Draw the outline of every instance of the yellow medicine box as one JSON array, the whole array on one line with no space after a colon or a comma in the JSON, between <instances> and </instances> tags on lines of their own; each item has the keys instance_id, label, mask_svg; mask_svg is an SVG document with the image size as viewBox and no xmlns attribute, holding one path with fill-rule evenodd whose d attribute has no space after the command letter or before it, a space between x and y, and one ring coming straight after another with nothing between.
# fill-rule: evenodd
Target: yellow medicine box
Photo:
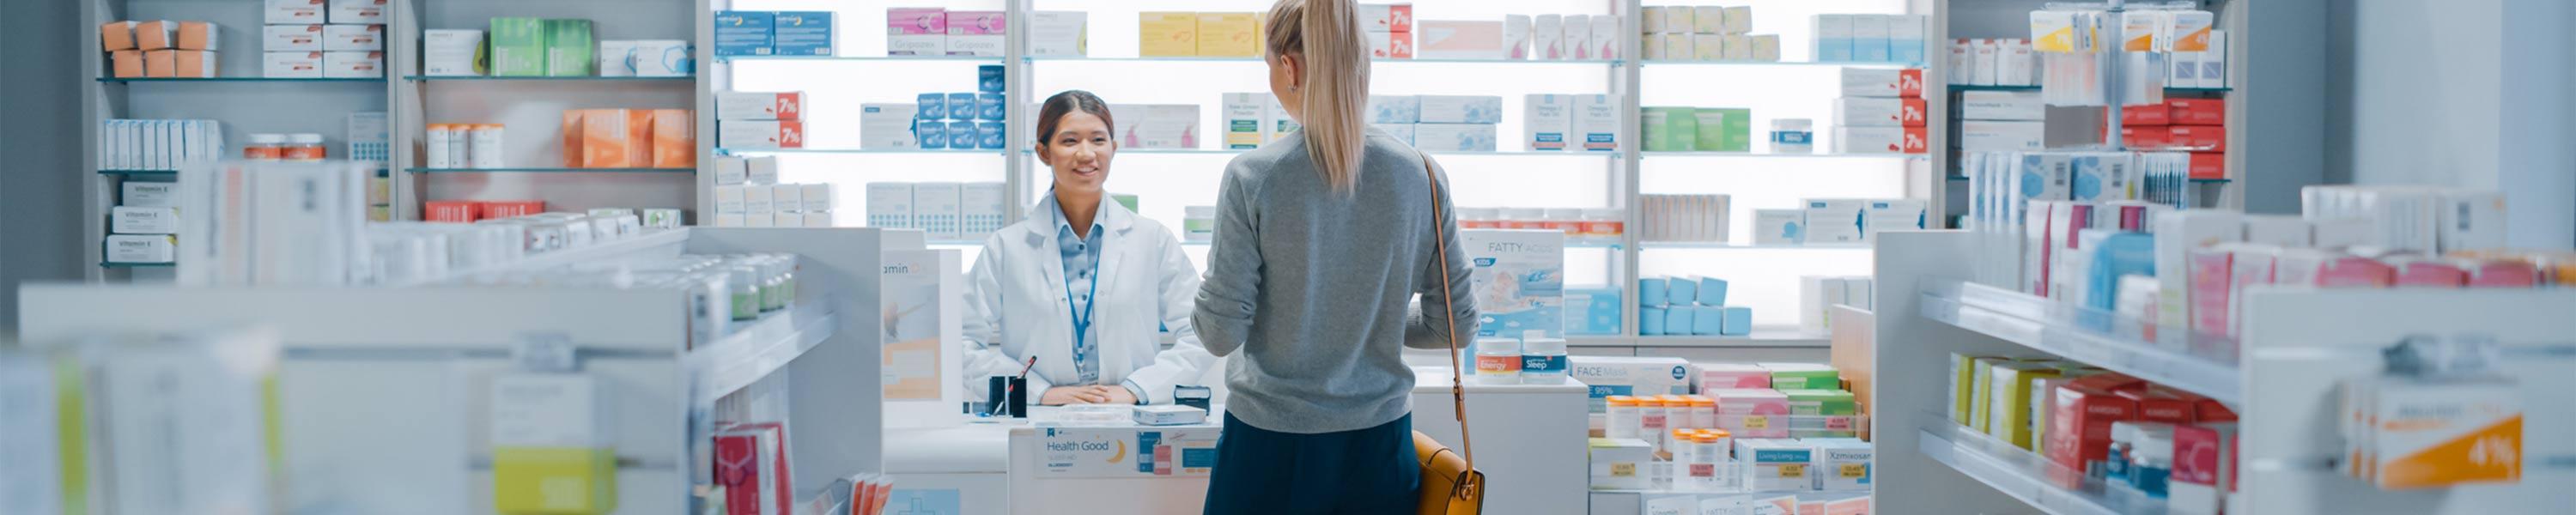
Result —
<instances>
[{"instance_id":1,"label":"yellow medicine box","mask_svg":"<svg viewBox=\"0 0 2576 515\"><path fill-rule=\"evenodd\" d=\"M1257 16L1252 13L1198 13L1196 22L1197 34L1197 55L1216 57L1250 57L1259 55L1261 40Z\"/></svg>"},{"instance_id":2,"label":"yellow medicine box","mask_svg":"<svg viewBox=\"0 0 2576 515\"><path fill-rule=\"evenodd\" d=\"M1139 46L1140 56L1151 57L1185 57L1198 55L1198 14L1190 12L1140 12L1139 33L1140 41Z\"/></svg>"},{"instance_id":3,"label":"yellow medicine box","mask_svg":"<svg viewBox=\"0 0 2576 515\"><path fill-rule=\"evenodd\" d=\"M2033 425L2030 410L2034 385L2038 379L2060 376L2058 369L2050 364L2023 362L1996 363L1991 367L1989 421L1988 434L2024 449L2031 448Z\"/></svg>"}]
</instances>

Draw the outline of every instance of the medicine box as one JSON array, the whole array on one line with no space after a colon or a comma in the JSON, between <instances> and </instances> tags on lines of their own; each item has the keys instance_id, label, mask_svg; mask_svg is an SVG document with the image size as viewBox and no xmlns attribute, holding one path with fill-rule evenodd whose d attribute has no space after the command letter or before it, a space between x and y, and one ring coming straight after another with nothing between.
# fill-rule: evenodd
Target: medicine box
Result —
<instances>
[{"instance_id":1,"label":"medicine box","mask_svg":"<svg viewBox=\"0 0 2576 515\"><path fill-rule=\"evenodd\" d=\"M1845 97L1835 99L1832 122L1836 125L1847 126L1903 127L1925 127L1924 100L1915 98L1889 98Z\"/></svg>"},{"instance_id":2,"label":"medicine box","mask_svg":"<svg viewBox=\"0 0 2576 515\"><path fill-rule=\"evenodd\" d=\"M180 50L214 51L220 49L219 27L213 23L201 21L186 21L176 23L176 38L172 43L173 47Z\"/></svg>"},{"instance_id":3,"label":"medicine box","mask_svg":"<svg viewBox=\"0 0 2576 515\"><path fill-rule=\"evenodd\" d=\"M805 98L802 91L784 92L754 92L722 91L714 93L717 106L716 118L721 121L750 120L801 120Z\"/></svg>"},{"instance_id":4,"label":"medicine box","mask_svg":"<svg viewBox=\"0 0 2576 515\"><path fill-rule=\"evenodd\" d=\"M1867 207L1867 201L1855 199L1809 199L1804 201L1805 236L1804 243L1858 243L1863 241L1863 214Z\"/></svg>"},{"instance_id":5,"label":"medicine box","mask_svg":"<svg viewBox=\"0 0 2576 515\"><path fill-rule=\"evenodd\" d=\"M918 104L906 103L862 103L861 124L861 149L903 149L918 148L913 129L918 113Z\"/></svg>"},{"instance_id":6,"label":"medicine box","mask_svg":"<svg viewBox=\"0 0 2576 515\"><path fill-rule=\"evenodd\" d=\"M1852 51L1851 60L1859 62L1891 62L1890 27L1890 15L1864 15L1851 15L1852 33L1851 39Z\"/></svg>"},{"instance_id":7,"label":"medicine box","mask_svg":"<svg viewBox=\"0 0 2576 515\"><path fill-rule=\"evenodd\" d=\"M2012 152L2045 150L2045 122L2012 121L1962 120L1961 125L1961 149L1972 152Z\"/></svg>"},{"instance_id":8,"label":"medicine box","mask_svg":"<svg viewBox=\"0 0 2576 515\"><path fill-rule=\"evenodd\" d=\"M276 78L319 78L323 76L324 54L318 51L311 52L263 52L263 77Z\"/></svg>"},{"instance_id":9,"label":"medicine box","mask_svg":"<svg viewBox=\"0 0 2576 515\"><path fill-rule=\"evenodd\" d=\"M1259 55L1262 43L1256 15L1252 13L1197 13L1197 55L1207 57L1253 57Z\"/></svg>"},{"instance_id":10,"label":"medicine box","mask_svg":"<svg viewBox=\"0 0 2576 515\"><path fill-rule=\"evenodd\" d=\"M1835 14L1818 14L1813 17L1815 40L1815 47L1811 55L1819 62L1849 62L1854 60L1854 23L1852 18L1857 15Z\"/></svg>"},{"instance_id":11,"label":"medicine box","mask_svg":"<svg viewBox=\"0 0 2576 515\"><path fill-rule=\"evenodd\" d=\"M1428 152L1492 152L1498 149L1498 126L1493 124L1451 123L1422 123L1413 125L1412 141L1416 147Z\"/></svg>"},{"instance_id":12,"label":"medicine box","mask_svg":"<svg viewBox=\"0 0 2576 515\"><path fill-rule=\"evenodd\" d=\"M1928 63L1925 41L1928 17L1923 15L1886 15L1886 21L1889 52L1888 61L1900 63Z\"/></svg>"},{"instance_id":13,"label":"medicine box","mask_svg":"<svg viewBox=\"0 0 2576 515\"><path fill-rule=\"evenodd\" d=\"M1423 95L1415 97L1418 106L1418 123L1487 124L1497 124L1501 122L1502 112L1502 98L1498 96L1474 96Z\"/></svg>"},{"instance_id":14,"label":"medicine box","mask_svg":"<svg viewBox=\"0 0 2576 515\"><path fill-rule=\"evenodd\" d=\"M1007 25L1008 13L1003 11L947 11L946 16L946 32L945 53L952 56L1002 56L1007 35Z\"/></svg>"},{"instance_id":15,"label":"medicine box","mask_svg":"<svg viewBox=\"0 0 2576 515\"><path fill-rule=\"evenodd\" d=\"M1804 238L1803 230L1805 211L1797 209L1757 209L1754 213L1754 243L1758 245L1794 245L1802 243Z\"/></svg>"},{"instance_id":16,"label":"medicine box","mask_svg":"<svg viewBox=\"0 0 2576 515\"><path fill-rule=\"evenodd\" d=\"M1741 438L1735 440L1734 454L1743 465L1745 486L1756 491L1815 490L1814 481L1808 474L1814 460L1814 449L1795 440L1758 438L1745 439Z\"/></svg>"},{"instance_id":17,"label":"medicine box","mask_svg":"<svg viewBox=\"0 0 2576 515\"><path fill-rule=\"evenodd\" d=\"M483 74L483 31L470 29L432 29L423 31L423 68L426 76L477 76ZM271 26L269 30L274 31L277 27Z\"/></svg>"},{"instance_id":18,"label":"medicine box","mask_svg":"<svg viewBox=\"0 0 2576 515\"><path fill-rule=\"evenodd\" d=\"M2018 447L2029 449L2033 428L2030 413L2032 391L2038 378L2059 376L2060 372L2053 366L2040 363L2014 361L1996 363L1989 367L1987 402L1989 402L1986 433Z\"/></svg>"},{"instance_id":19,"label":"medicine box","mask_svg":"<svg viewBox=\"0 0 2576 515\"><path fill-rule=\"evenodd\" d=\"M1864 240L1876 241L1878 233L1893 230L1917 230L1926 228L1928 202L1917 199L1870 200L1863 217Z\"/></svg>"},{"instance_id":20,"label":"medicine box","mask_svg":"<svg viewBox=\"0 0 2576 515\"><path fill-rule=\"evenodd\" d=\"M1416 141L1416 124L1372 124L1371 127L1386 133L1391 137L1412 146Z\"/></svg>"},{"instance_id":21,"label":"medicine box","mask_svg":"<svg viewBox=\"0 0 2576 515\"><path fill-rule=\"evenodd\" d=\"M963 237L961 219L962 184L950 182L927 182L913 184L913 227L923 230L928 238L936 240L957 240Z\"/></svg>"},{"instance_id":22,"label":"medicine box","mask_svg":"<svg viewBox=\"0 0 2576 515\"><path fill-rule=\"evenodd\" d=\"M1409 124L1421 122L1420 116L1421 108L1420 97L1411 95L1370 95L1368 103L1370 114L1369 123L1378 124Z\"/></svg>"},{"instance_id":23,"label":"medicine box","mask_svg":"<svg viewBox=\"0 0 2576 515\"><path fill-rule=\"evenodd\" d=\"M1028 16L1027 53L1032 56L1051 57L1083 56L1087 54L1087 13L1078 11L1035 11Z\"/></svg>"},{"instance_id":24,"label":"medicine box","mask_svg":"<svg viewBox=\"0 0 2576 515\"><path fill-rule=\"evenodd\" d=\"M120 234L176 234L179 226L177 207L139 207L119 206L111 209L110 222L110 232Z\"/></svg>"},{"instance_id":25,"label":"medicine box","mask_svg":"<svg viewBox=\"0 0 2576 515\"><path fill-rule=\"evenodd\" d=\"M1562 337L1564 274L1564 232L1556 230L1525 230L1478 229L1459 232L1467 256L1477 268L1471 279L1476 285L1476 305L1486 307L1479 310L1479 336L1514 336L1537 330L1547 337ZM1491 137L1491 126L1484 126L1486 139ZM1417 131L1427 130L1432 124L1417 125ZM1433 134L1420 134L1423 139L1430 139ZM1498 281L1509 281L1508 286L1498 285Z\"/></svg>"},{"instance_id":26,"label":"medicine box","mask_svg":"<svg viewBox=\"0 0 2576 515\"><path fill-rule=\"evenodd\" d=\"M1504 60L1558 59L1562 55L1563 15L1540 15L1534 20L1532 16L1515 14L1504 16Z\"/></svg>"},{"instance_id":27,"label":"medicine box","mask_svg":"<svg viewBox=\"0 0 2576 515\"><path fill-rule=\"evenodd\" d=\"M869 227L888 228L915 228L912 209L914 189L911 183L873 182L866 185L865 225Z\"/></svg>"},{"instance_id":28,"label":"medicine box","mask_svg":"<svg viewBox=\"0 0 2576 515\"><path fill-rule=\"evenodd\" d=\"M1198 148L1199 131L1198 127L1200 106L1196 104L1111 104L1112 116L1120 121L1122 146L1126 148L1149 149L1183 149Z\"/></svg>"},{"instance_id":29,"label":"medicine box","mask_svg":"<svg viewBox=\"0 0 2576 515\"><path fill-rule=\"evenodd\" d=\"M1268 93L1225 93L1221 101L1221 125L1223 132L1223 143L1227 149L1253 149L1268 141L1267 133L1268 123L1266 105L1262 100Z\"/></svg>"},{"instance_id":30,"label":"medicine box","mask_svg":"<svg viewBox=\"0 0 2576 515\"><path fill-rule=\"evenodd\" d=\"M1364 30L1372 32L1411 32L1415 28L1411 3L1398 3L1396 4L1360 4L1359 17Z\"/></svg>"},{"instance_id":31,"label":"medicine box","mask_svg":"<svg viewBox=\"0 0 2576 515\"><path fill-rule=\"evenodd\" d=\"M1805 389L1840 389L1840 380L1835 369L1827 365L1808 363L1766 362L1756 364L1772 373L1771 388L1782 390Z\"/></svg>"},{"instance_id":32,"label":"medicine box","mask_svg":"<svg viewBox=\"0 0 2576 515\"><path fill-rule=\"evenodd\" d=\"M519 17L495 17L489 23L490 74L494 76L545 76L549 35L547 20Z\"/></svg>"},{"instance_id":33,"label":"medicine box","mask_svg":"<svg viewBox=\"0 0 2576 515\"><path fill-rule=\"evenodd\" d=\"M1590 488L1597 490L1642 490L1651 486L1647 468L1656 464L1653 460L1654 446L1643 440L1631 438L1616 439L1604 438L1590 438L1587 449L1587 458L1589 465Z\"/></svg>"},{"instance_id":34,"label":"medicine box","mask_svg":"<svg viewBox=\"0 0 2576 515\"><path fill-rule=\"evenodd\" d=\"M375 51L324 52L323 77L330 78L376 78L383 77L383 53Z\"/></svg>"},{"instance_id":35,"label":"medicine box","mask_svg":"<svg viewBox=\"0 0 2576 515\"><path fill-rule=\"evenodd\" d=\"M1139 52L1142 57L1184 57L1198 55L1198 39L1197 14L1190 12L1141 12L1139 16Z\"/></svg>"},{"instance_id":36,"label":"medicine box","mask_svg":"<svg viewBox=\"0 0 2576 515\"><path fill-rule=\"evenodd\" d=\"M886 46L888 55L929 56L947 55L947 12L942 8L888 8L886 12L887 27Z\"/></svg>"},{"instance_id":37,"label":"medicine box","mask_svg":"<svg viewBox=\"0 0 2576 515\"><path fill-rule=\"evenodd\" d=\"M1841 97L1921 98L1923 93L1922 69L1841 68L1840 73Z\"/></svg>"},{"instance_id":38,"label":"medicine box","mask_svg":"<svg viewBox=\"0 0 2576 515\"><path fill-rule=\"evenodd\" d=\"M1691 112L1696 121L1697 129L1690 148L1699 151L1751 152L1751 110L1742 108L1698 108Z\"/></svg>"},{"instance_id":39,"label":"medicine box","mask_svg":"<svg viewBox=\"0 0 2576 515\"><path fill-rule=\"evenodd\" d=\"M171 208L176 206L176 183L168 182L150 182L129 181L121 183L121 195L119 199L119 206L145 208Z\"/></svg>"},{"instance_id":40,"label":"medicine box","mask_svg":"<svg viewBox=\"0 0 2576 515\"><path fill-rule=\"evenodd\" d=\"M384 49L384 25L359 25L332 24L324 26L323 51L376 51Z\"/></svg>"},{"instance_id":41,"label":"medicine box","mask_svg":"<svg viewBox=\"0 0 2576 515\"><path fill-rule=\"evenodd\" d=\"M777 12L772 14L771 31L771 55L800 56L834 56L835 27L833 13L820 11L801 12Z\"/></svg>"},{"instance_id":42,"label":"medicine box","mask_svg":"<svg viewBox=\"0 0 2576 515\"><path fill-rule=\"evenodd\" d=\"M317 24L326 22L326 5L324 0L264 0L262 13L265 24Z\"/></svg>"},{"instance_id":43,"label":"medicine box","mask_svg":"<svg viewBox=\"0 0 2576 515\"><path fill-rule=\"evenodd\" d=\"M1682 395L1691 393L1691 363L1681 358L1656 357L1588 356L1569 356L1572 378L1589 386L1589 412L1596 414L1605 413L1606 397L1614 395Z\"/></svg>"},{"instance_id":44,"label":"medicine box","mask_svg":"<svg viewBox=\"0 0 2576 515\"><path fill-rule=\"evenodd\" d=\"M961 185L959 212L960 233L968 237L978 237L1000 230L1010 222L1006 215L1008 201L1006 184L998 182L974 182Z\"/></svg>"},{"instance_id":45,"label":"medicine box","mask_svg":"<svg viewBox=\"0 0 2576 515\"><path fill-rule=\"evenodd\" d=\"M555 77L583 77L596 75L595 40L592 23L588 20L576 19L548 19L543 21L546 33L544 37L544 75Z\"/></svg>"},{"instance_id":46,"label":"medicine box","mask_svg":"<svg viewBox=\"0 0 2576 515\"><path fill-rule=\"evenodd\" d=\"M1460 21L1422 20L1417 22L1417 45L1414 50L1417 56L1426 59L1500 60L1504 58L1504 42L1502 21Z\"/></svg>"},{"instance_id":47,"label":"medicine box","mask_svg":"<svg viewBox=\"0 0 2576 515\"><path fill-rule=\"evenodd\" d=\"M1705 392L1723 389L1754 389L1771 387L1771 375L1769 370L1753 364L1741 363L1699 363L1693 365L1696 372L1695 390Z\"/></svg>"},{"instance_id":48,"label":"medicine box","mask_svg":"<svg viewBox=\"0 0 2576 515\"><path fill-rule=\"evenodd\" d=\"M262 50L274 52L281 51L322 51L325 31L324 25L269 25L262 28ZM479 46L482 30L470 30L474 35L474 41ZM425 33L449 32L433 30Z\"/></svg>"},{"instance_id":49,"label":"medicine box","mask_svg":"<svg viewBox=\"0 0 2576 515\"><path fill-rule=\"evenodd\" d=\"M327 22L337 24L383 24L388 22L385 12L389 0L328 0Z\"/></svg>"},{"instance_id":50,"label":"medicine box","mask_svg":"<svg viewBox=\"0 0 2576 515\"><path fill-rule=\"evenodd\" d=\"M1136 424L1148 426L1162 426L1200 424L1206 421L1207 411L1193 406L1169 405L1141 405L1132 407L1132 419Z\"/></svg>"},{"instance_id":51,"label":"medicine box","mask_svg":"<svg viewBox=\"0 0 2576 515\"><path fill-rule=\"evenodd\" d=\"M792 121L731 120L718 122L718 147L732 149L773 149L804 148L805 135L802 122Z\"/></svg>"},{"instance_id":52,"label":"medicine box","mask_svg":"<svg viewBox=\"0 0 2576 515\"><path fill-rule=\"evenodd\" d=\"M1800 441L1815 448L1813 455L1817 489L1831 491L1866 491L1872 488L1871 478L1873 455L1872 444L1853 438L1809 438Z\"/></svg>"},{"instance_id":53,"label":"medicine box","mask_svg":"<svg viewBox=\"0 0 2576 515\"><path fill-rule=\"evenodd\" d=\"M2040 91L1985 91L1963 91L1960 107L1962 118L1966 120L2044 121L2045 105Z\"/></svg>"},{"instance_id":54,"label":"medicine box","mask_svg":"<svg viewBox=\"0 0 2576 515\"><path fill-rule=\"evenodd\" d=\"M1620 150L1617 135L1622 129L1620 96L1605 94L1575 95L1573 99L1573 133L1569 135L1576 138L1570 144L1579 146L1582 151L1610 152Z\"/></svg>"},{"instance_id":55,"label":"medicine box","mask_svg":"<svg viewBox=\"0 0 2576 515\"><path fill-rule=\"evenodd\" d=\"M104 244L107 262L116 263L170 263L175 261L176 237L171 235L130 235L118 234L106 236Z\"/></svg>"},{"instance_id":56,"label":"medicine box","mask_svg":"<svg viewBox=\"0 0 2576 515\"><path fill-rule=\"evenodd\" d=\"M1543 94L1532 94L1525 97L1523 114L1524 138L1522 142L1526 149L1534 151L1559 151L1569 149L1569 132L1573 125L1573 105L1575 95Z\"/></svg>"}]
</instances>

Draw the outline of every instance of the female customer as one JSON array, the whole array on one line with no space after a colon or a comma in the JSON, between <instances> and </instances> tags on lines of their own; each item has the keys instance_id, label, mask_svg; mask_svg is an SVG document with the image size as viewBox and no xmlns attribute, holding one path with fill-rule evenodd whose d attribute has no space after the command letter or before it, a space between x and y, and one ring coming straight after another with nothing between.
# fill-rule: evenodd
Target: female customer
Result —
<instances>
[{"instance_id":1,"label":"female customer","mask_svg":"<svg viewBox=\"0 0 2576 515\"><path fill-rule=\"evenodd\" d=\"M1035 155L1053 171L1053 187L1027 218L990 235L970 274L964 330L968 346L964 378L971 392L987 395L985 377L1029 372L1028 387L1040 404L1170 404L1174 385L1195 381L1214 358L1201 346L1190 325L1191 298L1198 285L1197 272L1180 249L1178 238L1163 226L1106 199L1104 186L1116 148L1114 121L1105 102L1088 92L1073 90L1051 96L1040 107ZM1178 337L1170 350L1159 350L1157 329L1167 327Z\"/></svg>"},{"instance_id":2,"label":"female customer","mask_svg":"<svg viewBox=\"0 0 2576 515\"><path fill-rule=\"evenodd\" d=\"M1206 505L1206 513L1398 513L1412 510L1417 474L1409 417L1414 375L1400 360L1401 346L1446 350L1451 334L1473 335L1476 321L1468 274L1449 205L1430 201L1435 187L1446 197L1445 181L1426 172L1426 158L1407 145L1365 124L1369 63L1353 0L1280 0L1267 15L1266 54L1272 93L1302 130L1233 159L1221 180L1210 270L1197 298L1196 327L1207 346L1219 354L1241 353L1226 370L1231 394ZM1422 294L1421 314L1408 313L1408 301Z\"/></svg>"}]
</instances>

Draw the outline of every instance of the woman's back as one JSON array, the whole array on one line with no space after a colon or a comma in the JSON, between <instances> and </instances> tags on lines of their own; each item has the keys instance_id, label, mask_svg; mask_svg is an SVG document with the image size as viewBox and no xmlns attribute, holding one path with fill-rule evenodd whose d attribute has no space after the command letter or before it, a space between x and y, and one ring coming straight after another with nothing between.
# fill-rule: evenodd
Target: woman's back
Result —
<instances>
[{"instance_id":1,"label":"woman's back","mask_svg":"<svg viewBox=\"0 0 2576 515\"><path fill-rule=\"evenodd\" d=\"M1474 334L1475 318L1464 251L1457 247L1454 220L1444 188L1440 207L1432 206L1422 157L1404 143L1370 129L1355 189L1337 194L1316 171L1302 137L1286 138L1239 156L1229 165L1221 186L1217 230L1195 323L1203 340L1215 352L1228 355L1239 345L1245 355L1230 361L1227 379L1232 395L1228 412L1261 428L1294 433L1352 431L1385 423L1407 414L1414 375L1401 361L1401 345L1446 349L1450 325L1439 312L1442 267L1435 246L1435 222L1450 238L1448 271L1458 334ZM1430 317L1408 316L1408 301L1422 292Z\"/></svg>"}]
</instances>

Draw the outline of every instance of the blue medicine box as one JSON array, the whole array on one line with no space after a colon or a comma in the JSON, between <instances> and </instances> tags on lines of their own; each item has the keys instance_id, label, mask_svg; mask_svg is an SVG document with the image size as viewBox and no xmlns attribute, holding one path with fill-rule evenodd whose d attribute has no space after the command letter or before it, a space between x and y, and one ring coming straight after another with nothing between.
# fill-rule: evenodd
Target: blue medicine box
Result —
<instances>
[{"instance_id":1,"label":"blue medicine box","mask_svg":"<svg viewBox=\"0 0 2576 515\"><path fill-rule=\"evenodd\" d=\"M835 56L833 47L834 33L833 12L803 12L775 12L772 26L773 52L777 55L812 56Z\"/></svg>"},{"instance_id":2,"label":"blue medicine box","mask_svg":"<svg viewBox=\"0 0 2576 515\"><path fill-rule=\"evenodd\" d=\"M1720 306L1725 305L1728 282L1722 279L1712 278L1702 278L1698 284L1696 302L1701 305L1708 306Z\"/></svg>"},{"instance_id":3,"label":"blue medicine box","mask_svg":"<svg viewBox=\"0 0 2576 515\"><path fill-rule=\"evenodd\" d=\"M736 56L772 55L774 51L774 13L757 11L719 11L714 18L714 55L721 57Z\"/></svg>"},{"instance_id":4,"label":"blue medicine box","mask_svg":"<svg viewBox=\"0 0 2576 515\"><path fill-rule=\"evenodd\" d=\"M1655 336L1664 334L1664 329L1668 312L1666 308L1654 307L1644 307L1639 310L1640 315L1639 334L1645 336Z\"/></svg>"}]
</instances>

